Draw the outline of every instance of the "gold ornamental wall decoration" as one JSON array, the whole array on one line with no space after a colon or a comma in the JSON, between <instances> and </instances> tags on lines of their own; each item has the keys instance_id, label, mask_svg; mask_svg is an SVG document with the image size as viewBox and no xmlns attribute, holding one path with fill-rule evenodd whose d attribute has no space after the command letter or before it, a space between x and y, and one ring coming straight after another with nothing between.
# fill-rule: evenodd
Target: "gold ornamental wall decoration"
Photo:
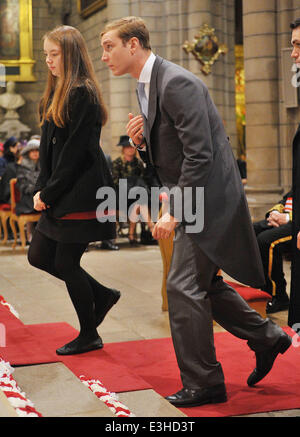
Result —
<instances>
[{"instance_id":1,"label":"gold ornamental wall decoration","mask_svg":"<svg viewBox=\"0 0 300 437\"><path fill-rule=\"evenodd\" d=\"M78 10L80 14L83 18L87 18L88 17L99 10L102 9L107 6L107 0L77 0L77 4Z\"/></svg>"},{"instance_id":2,"label":"gold ornamental wall decoration","mask_svg":"<svg viewBox=\"0 0 300 437\"><path fill-rule=\"evenodd\" d=\"M218 38L215 34L215 29L211 27L206 24L203 24L198 33L194 37L193 42L186 41L183 45L183 49L188 53L192 53L196 60L200 62L202 66L201 71L206 75L210 74L212 65L215 63L221 54L225 55L228 51L228 47L224 44L219 44Z\"/></svg>"},{"instance_id":3,"label":"gold ornamental wall decoration","mask_svg":"<svg viewBox=\"0 0 300 437\"><path fill-rule=\"evenodd\" d=\"M32 70L36 62L33 57L33 47L32 0L0 0L0 82L3 83L7 81L22 82L32 82L37 81Z\"/></svg>"}]
</instances>

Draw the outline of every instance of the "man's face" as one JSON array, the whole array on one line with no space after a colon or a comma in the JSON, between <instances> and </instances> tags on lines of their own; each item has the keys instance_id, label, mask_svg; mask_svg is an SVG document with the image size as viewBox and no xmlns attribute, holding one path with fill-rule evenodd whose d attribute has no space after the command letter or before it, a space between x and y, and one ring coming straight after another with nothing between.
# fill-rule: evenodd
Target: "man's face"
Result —
<instances>
[{"instance_id":1,"label":"man's face","mask_svg":"<svg viewBox=\"0 0 300 437\"><path fill-rule=\"evenodd\" d=\"M292 38L291 42L293 47L293 50L291 56L296 64L297 64L298 68L300 68L300 27L297 28L292 31Z\"/></svg>"},{"instance_id":2,"label":"man's face","mask_svg":"<svg viewBox=\"0 0 300 437\"><path fill-rule=\"evenodd\" d=\"M133 67L134 67L130 41L124 45L122 40L118 36L118 30L111 30L106 33L102 36L101 43L103 48L103 52L101 60L106 63L112 72L116 76L121 76L132 71Z\"/></svg>"}]
</instances>

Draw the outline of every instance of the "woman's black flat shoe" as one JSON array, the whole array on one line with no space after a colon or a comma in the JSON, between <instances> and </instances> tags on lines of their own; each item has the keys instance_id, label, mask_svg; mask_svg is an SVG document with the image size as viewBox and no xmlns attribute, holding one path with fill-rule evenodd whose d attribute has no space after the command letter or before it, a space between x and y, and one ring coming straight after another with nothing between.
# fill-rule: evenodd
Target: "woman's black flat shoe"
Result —
<instances>
[{"instance_id":1,"label":"woman's black flat shoe","mask_svg":"<svg viewBox=\"0 0 300 437\"><path fill-rule=\"evenodd\" d=\"M56 352L59 355L71 355L84 353L98 349L104 348L103 347L103 343L101 338L100 337L92 341L82 344L84 342L80 341L81 342L75 340L57 349Z\"/></svg>"}]
</instances>

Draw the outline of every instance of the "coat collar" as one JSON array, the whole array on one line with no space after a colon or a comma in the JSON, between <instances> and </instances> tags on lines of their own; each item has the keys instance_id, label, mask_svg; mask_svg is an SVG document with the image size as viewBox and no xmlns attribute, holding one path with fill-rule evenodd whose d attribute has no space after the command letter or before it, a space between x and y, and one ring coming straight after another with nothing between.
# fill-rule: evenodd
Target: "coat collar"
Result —
<instances>
[{"instance_id":1,"label":"coat collar","mask_svg":"<svg viewBox=\"0 0 300 437\"><path fill-rule=\"evenodd\" d=\"M157 77L159 68L163 60L160 56L156 56L155 62L154 62L152 70L150 83L149 94L148 120L143 115L144 121L144 125L145 129L144 134L147 144L147 149L150 161L153 165L153 160L150 141L150 134L155 120L157 109ZM137 94L137 89L136 92ZM142 114L142 109L141 112Z\"/></svg>"},{"instance_id":2,"label":"coat collar","mask_svg":"<svg viewBox=\"0 0 300 437\"><path fill-rule=\"evenodd\" d=\"M161 57L157 56L153 66L150 83L149 98L148 119L149 127L149 131L150 133L156 116L157 102L157 77L159 68L163 60Z\"/></svg>"},{"instance_id":3,"label":"coat collar","mask_svg":"<svg viewBox=\"0 0 300 437\"><path fill-rule=\"evenodd\" d=\"M151 131L155 118L156 114L157 98L157 76L160 64L163 62L163 59L158 56L156 56L155 62L154 62L151 74L149 93L148 119L144 120L147 125L148 123L149 131L150 132ZM138 92L136 88L137 99L138 97ZM140 106L140 108L142 114L142 110ZM139 98L138 101L139 103Z\"/></svg>"}]
</instances>

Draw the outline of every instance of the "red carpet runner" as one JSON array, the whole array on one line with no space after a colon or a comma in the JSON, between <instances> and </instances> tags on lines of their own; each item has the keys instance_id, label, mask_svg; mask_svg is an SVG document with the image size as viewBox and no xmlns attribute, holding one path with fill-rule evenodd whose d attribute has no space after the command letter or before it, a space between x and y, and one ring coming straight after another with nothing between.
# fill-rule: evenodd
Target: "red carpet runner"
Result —
<instances>
[{"instance_id":1,"label":"red carpet runner","mask_svg":"<svg viewBox=\"0 0 300 437\"><path fill-rule=\"evenodd\" d=\"M180 378L171 340L170 338L105 344L102 350L75 356L60 357L55 354L55 349L69 341L77 335L77 331L66 323L59 323L35 325L24 325L5 308L0 308L0 321L7 327L7 346L0 348L0 357L12 365L19 365L54 362L62 362L77 376L83 374L88 378L99 379L107 389L113 392L140 390L152 388L163 396L176 392L181 386ZM255 355L248 347L245 341L240 340L227 333L215 333L215 342L218 360L222 363L228 395L228 402L221 404L211 405L181 410L187 415L193 417L205 417L243 415L252 413L300 408L300 348L292 346L285 354L279 356L270 374L254 388L249 388L246 383L247 378L255 366ZM291 336L296 335L293 331L286 327ZM300 346L300 342L295 342L295 346Z\"/></svg>"},{"instance_id":2,"label":"red carpet runner","mask_svg":"<svg viewBox=\"0 0 300 437\"><path fill-rule=\"evenodd\" d=\"M221 404L209 405L181 410L190 417L197 417L228 416L289 409L300 408L300 372L299 368L300 356L300 349L292 346L284 355L279 355L270 374L254 388L247 387L246 380L255 366L255 356L244 341L236 338L228 333L215 333L215 343L218 359L222 364L228 396L228 402ZM126 360L126 365L152 385L153 389L164 396L175 392L182 387L172 345L171 339L159 339L106 345L106 352L115 360ZM287 328L292 337L295 333Z\"/></svg>"}]
</instances>

